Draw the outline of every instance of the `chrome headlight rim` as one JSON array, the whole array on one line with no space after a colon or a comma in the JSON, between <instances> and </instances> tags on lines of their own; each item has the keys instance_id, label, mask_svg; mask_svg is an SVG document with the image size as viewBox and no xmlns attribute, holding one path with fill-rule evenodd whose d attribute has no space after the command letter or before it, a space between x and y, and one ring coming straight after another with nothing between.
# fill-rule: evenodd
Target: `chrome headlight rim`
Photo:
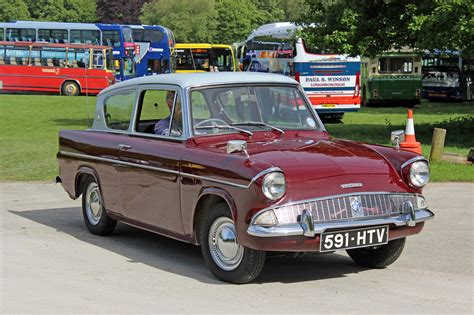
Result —
<instances>
[{"instance_id":1,"label":"chrome headlight rim","mask_svg":"<svg viewBox=\"0 0 474 315\"><path fill-rule=\"evenodd\" d=\"M414 162L410 164L408 174L408 179L409 183L412 187L421 188L425 187L429 181L430 175L430 171L429 164L427 161L423 160L419 160Z\"/></svg>"},{"instance_id":2,"label":"chrome headlight rim","mask_svg":"<svg viewBox=\"0 0 474 315\"><path fill-rule=\"evenodd\" d=\"M275 201L281 198L285 195L286 191L286 180L285 176L282 172L274 171L276 172L271 172L267 174L263 177L262 184L262 192L266 198L270 200Z\"/></svg>"}]
</instances>

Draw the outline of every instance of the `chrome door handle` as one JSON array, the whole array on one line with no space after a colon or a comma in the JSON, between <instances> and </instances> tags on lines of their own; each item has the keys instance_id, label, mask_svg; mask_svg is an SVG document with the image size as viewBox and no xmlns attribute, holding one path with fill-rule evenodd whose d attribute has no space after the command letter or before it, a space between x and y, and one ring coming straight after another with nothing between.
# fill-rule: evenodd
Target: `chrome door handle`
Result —
<instances>
[{"instance_id":1,"label":"chrome door handle","mask_svg":"<svg viewBox=\"0 0 474 315\"><path fill-rule=\"evenodd\" d=\"M131 149L131 146L130 145L120 144L118 146L119 151L120 150L127 150Z\"/></svg>"}]
</instances>

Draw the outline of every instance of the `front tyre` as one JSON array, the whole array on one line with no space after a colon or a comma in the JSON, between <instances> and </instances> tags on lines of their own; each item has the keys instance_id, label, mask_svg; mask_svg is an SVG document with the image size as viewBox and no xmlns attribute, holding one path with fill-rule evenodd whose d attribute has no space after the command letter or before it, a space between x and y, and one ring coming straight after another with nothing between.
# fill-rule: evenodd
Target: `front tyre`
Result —
<instances>
[{"instance_id":1,"label":"front tyre","mask_svg":"<svg viewBox=\"0 0 474 315\"><path fill-rule=\"evenodd\" d=\"M265 252L251 249L238 244L234 223L230 216L229 210L226 204L221 203L213 206L204 214L200 221L199 232L199 238L202 253L205 263L216 278L222 281L239 284L251 282L259 275L263 267L265 260Z\"/></svg>"},{"instance_id":2,"label":"front tyre","mask_svg":"<svg viewBox=\"0 0 474 315\"><path fill-rule=\"evenodd\" d=\"M400 256L403 250L405 243L406 238L400 238L388 242L387 244L375 247L360 248L354 249L350 249L346 250L349 256L359 265L364 267L373 268L384 268L389 265L395 262Z\"/></svg>"},{"instance_id":3,"label":"front tyre","mask_svg":"<svg viewBox=\"0 0 474 315\"><path fill-rule=\"evenodd\" d=\"M84 186L85 188L82 194L82 204L83 216L86 227L92 234L101 235L107 235L113 232L116 225L116 221L110 218L106 213L100 189L96 181L91 176L86 182Z\"/></svg>"}]
</instances>

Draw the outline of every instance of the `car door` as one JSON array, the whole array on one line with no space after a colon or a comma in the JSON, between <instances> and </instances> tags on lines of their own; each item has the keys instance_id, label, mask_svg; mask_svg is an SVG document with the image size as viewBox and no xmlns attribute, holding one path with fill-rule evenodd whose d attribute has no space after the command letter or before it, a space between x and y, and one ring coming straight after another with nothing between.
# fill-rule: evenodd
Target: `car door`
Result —
<instances>
[{"instance_id":1,"label":"car door","mask_svg":"<svg viewBox=\"0 0 474 315\"><path fill-rule=\"evenodd\" d=\"M123 208L128 219L141 225L160 232L183 234L180 206L181 206L180 197L179 171L181 157L184 144L182 132L182 119L177 113L181 103L181 96L176 87L166 86L147 86L140 89L132 131L128 136L119 151L119 158L126 167L122 167L119 173L119 184ZM168 132L162 133L158 135L153 132L160 121L165 121L169 117L169 123L160 125L168 125ZM167 101L171 92L173 96L170 107ZM170 125L174 130L170 133Z\"/></svg>"}]
</instances>

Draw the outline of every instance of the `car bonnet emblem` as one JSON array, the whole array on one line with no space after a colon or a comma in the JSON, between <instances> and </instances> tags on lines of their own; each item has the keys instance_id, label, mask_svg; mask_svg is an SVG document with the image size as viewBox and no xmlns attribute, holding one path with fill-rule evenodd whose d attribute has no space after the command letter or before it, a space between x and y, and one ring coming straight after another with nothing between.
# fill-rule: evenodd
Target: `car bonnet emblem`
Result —
<instances>
[{"instance_id":1,"label":"car bonnet emblem","mask_svg":"<svg viewBox=\"0 0 474 315\"><path fill-rule=\"evenodd\" d=\"M342 184L340 185L343 189L354 188L362 187L364 185L361 183L349 183L345 184Z\"/></svg>"},{"instance_id":2,"label":"car bonnet emblem","mask_svg":"<svg viewBox=\"0 0 474 315\"><path fill-rule=\"evenodd\" d=\"M351 202L350 203L353 217L355 217L363 215L362 207L362 203L360 197L356 196L350 198L351 200Z\"/></svg>"}]
</instances>

